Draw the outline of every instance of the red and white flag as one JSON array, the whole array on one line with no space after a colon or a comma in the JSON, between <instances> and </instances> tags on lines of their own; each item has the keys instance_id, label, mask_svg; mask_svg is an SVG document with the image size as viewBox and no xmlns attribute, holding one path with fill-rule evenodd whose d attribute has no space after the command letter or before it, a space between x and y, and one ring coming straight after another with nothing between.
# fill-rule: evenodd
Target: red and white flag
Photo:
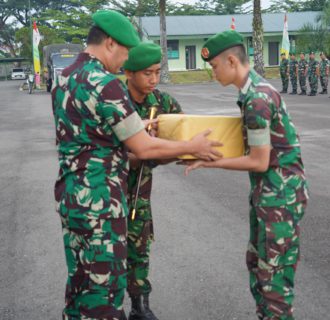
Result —
<instances>
[{"instance_id":1,"label":"red and white flag","mask_svg":"<svg viewBox=\"0 0 330 320\"><path fill-rule=\"evenodd\" d=\"M233 30L235 30L235 19L236 18L232 17L231 26L229 27Z\"/></svg>"}]
</instances>

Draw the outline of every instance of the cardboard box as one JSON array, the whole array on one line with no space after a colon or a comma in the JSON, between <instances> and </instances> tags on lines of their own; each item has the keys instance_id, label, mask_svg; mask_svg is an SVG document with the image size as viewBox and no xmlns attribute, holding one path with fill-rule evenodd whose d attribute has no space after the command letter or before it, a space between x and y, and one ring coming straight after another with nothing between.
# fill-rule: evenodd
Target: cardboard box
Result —
<instances>
[{"instance_id":1,"label":"cardboard box","mask_svg":"<svg viewBox=\"0 0 330 320\"><path fill-rule=\"evenodd\" d=\"M163 114L158 116L158 137L161 138L178 141L189 140L197 134L208 129L212 129L211 134L207 137L211 140L220 141L224 145L216 148L223 154L224 158L232 158L242 156L244 153L244 147L241 118L238 116L219 116L197 115L175 114ZM192 155L186 155L179 157L182 159L193 159Z\"/></svg>"}]
</instances>

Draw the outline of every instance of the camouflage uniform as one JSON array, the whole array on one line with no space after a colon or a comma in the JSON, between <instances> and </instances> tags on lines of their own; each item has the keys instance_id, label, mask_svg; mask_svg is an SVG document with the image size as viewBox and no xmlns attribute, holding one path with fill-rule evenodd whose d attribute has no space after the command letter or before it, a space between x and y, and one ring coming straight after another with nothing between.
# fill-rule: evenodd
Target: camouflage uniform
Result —
<instances>
[{"instance_id":1,"label":"camouflage uniform","mask_svg":"<svg viewBox=\"0 0 330 320\"><path fill-rule=\"evenodd\" d=\"M126 273L127 243L126 239L127 233L126 218L128 214L127 193L128 157L127 152L122 142L145 128L128 97L127 89L115 76L105 70L103 64L95 58L86 53L81 53L74 64L66 69L54 84L52 91L53 109L55 120L60 170L55 186L55 195L58 212L61 218L68 275L66 290L66 304L63 314L63 319L122 319L124 315L122 304L127 284Z\"/></svg>"},{"instance_id":2,"label":"camouflage uniform","mask_svg":"<svg viewBox=\"0 0 330 320\"><path fill-rule=\"evenodd\" d=\"M298 71L299 83L301 90L301 92L306 94L307 90L306 81L306 71L308 67L308 63L307 60L303 59L301 59L298 64Z\"/></svg>"},{"instance_id":3,"label":"camouflage uniform","mask_svg":"<svg viewBox=\"0 0 330 320\"><path fill-rule=\"evenodd\" d=\"M152 169L157 165L152 161L146 161L144 168L137 202L136 215L134 220L128 218L128 292L131 297L136 296L149 294L151 291L151 285L148 279L149 269L149 259L151 242L154 240L152 215L150 200L152 185ZM157 106L157 114L168 113L178 113L182 112L180 106L177 101L166 93L155 90L147 96L144 102L140 104L135 101L135 108L138 114L144 119L148 119L149 109L153 106ZM128 191L130 208L133 208L137 188L137 184L140 167L129 170L128 185Z\"/></svg>"},{"instance_id":4,"label":"camouflage uniform","mask_svg":"<svg viewBox=\"0 0 330 320\"><path fill-rule=\"evenodd\" d=\"M287 92L288 88L289 81L288 72L289 64L289 60L285 58L286 59L281 60L280 67L280 72L282 83L282 92L285 93Z\"/></svg>"},{"instance_id":5,"label":"camouflage uniform","mask_svg":"<svg viewBox=\"0 0 330 320\"><path fill-rule=\"evenodd\" d=\"M329 60L327 59L325 59L320 61L320 81L322 89L323 90L322 93L327 93L328 83L329 67L330 69Z\"/></svg>"},{"instance_id":6,"label":"camouflage uniform","mask_svg":"<svg viewBox=\"0 0 330 320\"><path fill-rule=\"evenodd\" d=\"M267 171L262 173L254 172L249 173L251 186L250 199L250 239L247 252L247 264L250 275L250 289L256 301L258 318L266 320L293 319L292 310L294 276L299 256L299 222L303 216L308 196L303 164L301 158L299 139L284 102L277 91L254 71L251 69L247 82L240 92L238 103L241 109L243 124L243 132L247 153L249 152L249 146L254 146L270 144L271 148L269 167Z\"/></svg>"},{"instance_id":7,"label":"camouflage uniform","mask_svg":"<svg viewBox=\"0 0 330 320\"><path fill-rule=\"evenodd\" d=\"M289 71L292 88L292 93L297 93L297 74L298 62L295 58L294 60L290 60L289 67Z\"/></svg>"},{"instance_id":8,"label":"camouflage uniform","mask_svg":"<svg viewBox=\"0 0 330 320\"><path fill-rule=\"evenodd\" d=\"M309 61L308 70L308 78L311 91L311 94L315 95L317 93L318 85L318 80L317 69L319 65L319 62L314 59L310 59Z\"/></svg>"}]
</instances>

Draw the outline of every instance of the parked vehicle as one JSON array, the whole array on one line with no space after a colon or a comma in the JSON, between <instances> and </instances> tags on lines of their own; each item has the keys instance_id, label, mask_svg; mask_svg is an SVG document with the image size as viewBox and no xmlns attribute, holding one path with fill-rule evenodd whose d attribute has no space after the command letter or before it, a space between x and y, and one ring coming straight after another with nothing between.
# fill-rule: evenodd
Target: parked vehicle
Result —
<instances>
[{"instance_id":1,"label":"parked vehicle","mask_svg":"<svg viewBox=\"0 0 330 320\"><path fill-rule=\"evenodd\" d=\"M21 79L25 80L26 79L26 75L23 68L13 68L11 72L11 79L14 80Z\"/></svg>"},{"instance_id":2,"label":"parked vehicle","mask_svg":"<svg viewBox=\"0 0 330 320\"><path fill-rule=\"evenodd\" d=\"M78 44L54 44L43 47L43 61L44 75L44 79L46 83L47 91L50 92L52 85L54 79L60 74L61 74L62 70L71 64L76 60L78 54L83 50L83 46Z\"/></svg>"}]
</instances>

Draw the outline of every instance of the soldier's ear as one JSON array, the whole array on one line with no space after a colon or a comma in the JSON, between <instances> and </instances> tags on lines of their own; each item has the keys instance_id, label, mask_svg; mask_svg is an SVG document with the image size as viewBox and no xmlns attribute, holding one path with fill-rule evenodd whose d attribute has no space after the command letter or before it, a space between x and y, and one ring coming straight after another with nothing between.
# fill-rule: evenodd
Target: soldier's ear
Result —
<instances>
[{"instance_id":1,"label":"soldier's ear","mask_svg":"<svg viewBox=\"0 0 330 320\"><path fill-rule=\"evenodd\" d=\"M111 52L112 52L114 47L117 43L113 38L109 37L105 39L105 43L106 49L110 51Z\"/></svg>"}]
</instances>

